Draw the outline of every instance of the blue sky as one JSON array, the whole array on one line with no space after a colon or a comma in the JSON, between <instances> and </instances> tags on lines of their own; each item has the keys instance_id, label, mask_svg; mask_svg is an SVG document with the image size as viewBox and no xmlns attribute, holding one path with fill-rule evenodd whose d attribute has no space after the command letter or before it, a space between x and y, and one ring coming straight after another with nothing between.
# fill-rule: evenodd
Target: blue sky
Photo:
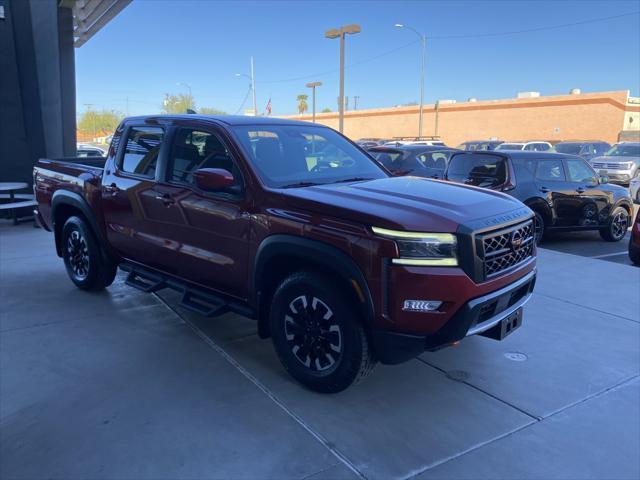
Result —
<instances>
[{"instance_id":1,"label":"blue sky","mask_svg":"<svg viewBox=\"0 0 640 480\"><path fill-rule=\"evenodd\" d=\"M571 88L581 88L583 92L630 89L632 95L640 95L640 15L634 15L593 23L519 34L465 38L437 38L461 35L489 34L546 27L640 11L640 1L370 1L366 2L298 1L227 2L210 0L135 0L83 47L76 50L77 97L78 111L85 111L84 103L126 113L128 96L128 114L158 113L164 94L188 91L177 82L190 83L198 107L215 107L234 114L240 107L248 89L248 81L233 74L249 72L249 56L255 57L258 109L262 110L270 97L274 114L296 113L296 95L309 92L304 83L317 80L324 83L317 91L317 108L337 109L339 41L323 38L327 29L358 22L363 32L347 38L345 95L359 97L358 108L381 107L419 101L419 45L416 36L406 29L393 28L394 23L406 23L425 33L428 38L424 101L429 103L439 99L489 99L514 97L517 92L534 90L546 95L567 93ZM252 106L250 95L244 108Z\"/></svg>"}]
</instances>

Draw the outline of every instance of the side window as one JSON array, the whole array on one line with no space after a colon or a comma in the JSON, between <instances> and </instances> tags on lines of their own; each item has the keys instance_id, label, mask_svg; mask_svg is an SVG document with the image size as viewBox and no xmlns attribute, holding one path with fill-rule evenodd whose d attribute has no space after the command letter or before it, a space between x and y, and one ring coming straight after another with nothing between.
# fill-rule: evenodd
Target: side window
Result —
<instances>
[{"instance_id":1,"label":"side window","mask_svg":"<svg viewBox=\"0 0 640 480\"><path fill-rule=\"evenodd\" d=\"M595 175L594 171L582 160L576 159L568 159L567 162L569 180L572 182L581 183L590 183L594 181Z\"/></svg>"},{"instance_id":2,"label":"side window","mask_svg":"<svg viewBox=\"0 0 640 480\"><path fill-rule=\"evenodd\" d=\"M204 168L214 168L226 170L233 174L236 179L236 184L239 185L240 175L226 146L218 136L212 133L186 128L181 128L176 132L169 157L168 178L171 182L194 184L193 174L196 170Z\"/></svg>"},{"instance_id":3,"label":"side window","mask_svg":"<svg viewBox=\"0 0 640 480\"><path fill-rule=\"evenodd\" d=\"M540 143L539 146L538 150L541 151L546 151L550 149L551 148L548 144L544 143Z\"/></svg>"},{"instance_id":4,"label":"side window","mask_svg":"<svg viewBox=\"0 0 640 480\"><path fill-rule=\"evenodd\" d=\"M528 151L534 151L535 149L535 144L528 144L527 146L526 144L523 150Z\"/></svg>"},{"instance_id":5,"label":"side window","mask_svg":"<svg viewBox=\"0 0 640 480\"><path fill-rule=\"evenodd\" d=\"M538 160L535 175L537 180L544 181L565 181L565 174L562 162L561 160Z\"/></svg>"},{"instance_id":6,"label":"side window","mask_svg":"<svg viewBox=\"0 0 640 480\"><path fill-rule=\"evenodd\" d=\"M164 134L163 129L158 127L131 127L128 132L123 156L119 166L120 170L126 172L153 178L155 174L160 147Z\"/></svg>"}]
</instances>

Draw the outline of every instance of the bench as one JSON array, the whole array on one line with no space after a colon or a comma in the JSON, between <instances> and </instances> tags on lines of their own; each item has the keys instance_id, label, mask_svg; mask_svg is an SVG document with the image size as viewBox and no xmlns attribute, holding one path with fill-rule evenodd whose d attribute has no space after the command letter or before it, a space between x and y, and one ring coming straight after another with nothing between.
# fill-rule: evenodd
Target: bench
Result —
<instances>
[{"instance_id":1,"label":"bench","mask_svg":"<svg viewBox=\"0 0 640 480\"><path fill-rule=\"evenodd\" d=\"M0 211L6 211L10 213L13 220L13 224L16 225L19 223L19 218L17 214L18 209L38 206L33 194L27 194L11 193L9 194L0 194Z\"/></svg>"}]
</instances>

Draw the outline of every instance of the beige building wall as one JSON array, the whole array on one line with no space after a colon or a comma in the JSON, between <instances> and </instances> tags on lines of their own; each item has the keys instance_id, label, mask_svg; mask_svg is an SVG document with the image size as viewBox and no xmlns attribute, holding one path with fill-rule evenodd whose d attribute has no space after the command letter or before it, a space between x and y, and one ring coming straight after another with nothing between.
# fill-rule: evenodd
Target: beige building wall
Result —
<instances>
[{"instance_id":1,"label":"beige building wall","mask_svg":"<svg viewBox=\"0 0 640 480\"><path fill-rule=\"evenodd\" d=\"M619 132L624 128L629 115L637 116L640 111L640 106L628 103L628 90L608 92L487 101L441 104L437 113L434 104L424 106L424 135L438 135L449 145L455 146L463 141L494 138L507 141L539 139L543 140L600 139L611 143L617 141ZM351 111L345 112L344 133L352 139L367 137L387 138L418 135L418 106L404 107ZM338 129L338 113L321 113L316 115L316 122ZM286 117L311 121L311 115ZM436 116L438 125L436 134Z\"/></svg>"}]
</instances>

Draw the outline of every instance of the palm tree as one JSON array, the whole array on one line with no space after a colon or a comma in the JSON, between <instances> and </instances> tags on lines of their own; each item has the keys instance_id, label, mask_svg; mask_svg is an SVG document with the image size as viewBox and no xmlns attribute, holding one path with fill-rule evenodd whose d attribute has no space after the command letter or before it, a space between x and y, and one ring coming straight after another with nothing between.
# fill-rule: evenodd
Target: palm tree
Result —
<instances>
[{"instance_id":1,"label":"palm tree","mask_svg":"<svg viewBox=\"0 0 640 480\"><path fill-rule=\"evenodd\" d=\"M307 98L308 100L308 95L302 94L297 96L298 106L298 110L300 115L304 114L308 109Z\"/></svg>"}]
</instances>

